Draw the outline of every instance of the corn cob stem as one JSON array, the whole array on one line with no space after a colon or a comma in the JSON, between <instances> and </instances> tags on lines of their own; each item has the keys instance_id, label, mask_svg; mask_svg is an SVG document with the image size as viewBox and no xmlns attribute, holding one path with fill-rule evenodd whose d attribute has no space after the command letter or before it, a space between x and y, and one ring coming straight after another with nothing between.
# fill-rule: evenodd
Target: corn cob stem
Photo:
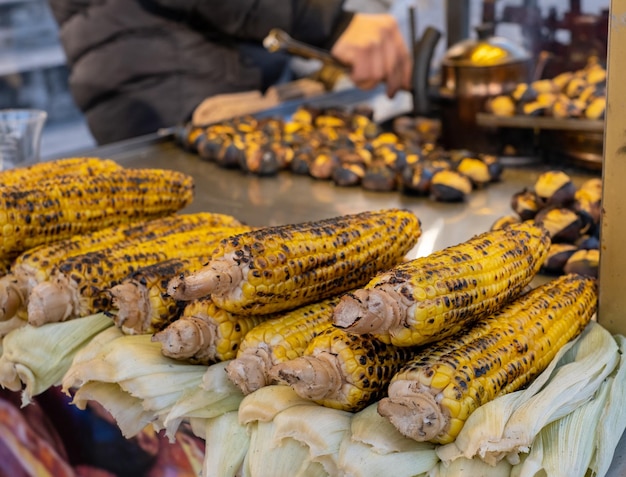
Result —
<instances>
[{"instance_id":1,"label":"corn cob stem","mask_svg":"<svg viewBox=\"0 0 626 477\"><path fill-rule=\"evenodd\" d=\"M240 345L236 358L227 365L226 370L231 381L240 388L243 394L248 394L262 387L272 383L269 373L272 366L301 356L312 339L323 331L332 326L332 312L339 300L339 296L331 298L279 314L262 322L247 333Z\"/></svg>"},{"instance_id":2,"label":"corn cob stem","mask_svg":"<svg viewBox=\"0 0 626 477\"><path fill-rule=\"evenodd\" d=\"M326 298L362 285L378 272L399 263L415 244L421 232L419 221L412 212L396 209L367 212L312 222L264 228L224 240L216 250L213 258L202 270L181 279L172 279L167 292L176 299L192 300L209 294L219 306L234 313L266 314L291 309ZM387 237L395 237L390 243Z\"/></svg>"},{"instance_id":3,"label":"corn cob stem","mask_svg":"<svg viewBox=\"0 0 626 477\"><path fill-rule=\"evenodd\" d=\"M448 443L457 436L468 417L475 409L498 396L510 393L524 386L547 367L560 348L583 331L596 310L597 294L595 279L576 275L566 275L539 287L506 306L492 316L481 320L468 330L423 349L394 376L388 390L388 396L378 403L378 412L389 419L402 434L415 440Z\"/></svg>"},{"instance_id":4,"label":"corn cob stem","mask_svg":"<svg viewBox=\"0 0 626 477\"><path fill-rule=\"evenodd\" d=\"M20 308L21 304L25 302L25 298L21 288L18 284L17 280L11 273L0 278L0 321L6 321L15 315Z\"/></svg>"},{"instance_id":5,"label":"corn cob stem","mask_svg":"<svg viewBox=\"0 0 626 477\"><path fill-rule=\"evenodd\" d=\"M505 303L518 296L531 281L540 268L547 253L550 241L547 231L542 227L526 222L498 230L492 230L460 244L399 265L374 277L364 288L345 294L335 310L333 318L335 326L353 333L374 335L379 339L398 346L422 345L456 333L473 321L493 313Z\"/></svg>"},{"instance_id":6,"label":"corn cob stem","mask_svg":"<svg viewBox=\"0 0 626 477\"><path fill-rule=\"evenodd\" d=\"M113 317L116 326L120 327L125 334L140 334L157 332L164 328L180 316L184 307L185 303L174 299L167 294L166 290L168 281L178 275L185 275L202 267L209 259L210 255L205 255L186 259L172 259L139 269L121 283L111 288L108 292L111 296L112 306L110 313Z\"/></svg>"},{"instance_id":7,"label":"corn cob stem","mask_svg":"<svg viewBox=\"0 0 626 477\"><path fill-rule=\"evenodd\" d=\"M188 301L212 294L219 294L228 292L231 289L238 286L244 279L244 272L238 267L233 267L231 263L237 259L231 255L220 259L213 259L208 266L204 267L196 272L185 277L174 277L170 282L168 286L168 294L176 299Z\"/></svg>"},{"instance_id":8,"label":"corn cob stem","mask_svg":"<svg viewBox=\"0 0 626 477\"><path fill-rule=\"evenodd\" d=\"M327 407L354 412L362 409L383 395L391 378L414 353L413 348L388 345L368 335L349 334L339 329L332 327L322 332L310 341L303 356L277 364L270 369L270 377L277 382L290 385L298 395Z\"/></svg>"},{"instance_id":9,"label":"corn cob stem","mask_svg":"<svg viewBox=\"0 0 626 477\"><path fill-rule=\"evenodd\" d=\"M251 316L235 315L217 307L209 297L191 302L186 306L180 319L173 322L161 331L153 335L152 341L161 343L163 355L174 359L190 361L195 364L208 364L233 359L236 355L238 348L246 333L267 317L261 316Z\"/></svg>"}]
</instances>

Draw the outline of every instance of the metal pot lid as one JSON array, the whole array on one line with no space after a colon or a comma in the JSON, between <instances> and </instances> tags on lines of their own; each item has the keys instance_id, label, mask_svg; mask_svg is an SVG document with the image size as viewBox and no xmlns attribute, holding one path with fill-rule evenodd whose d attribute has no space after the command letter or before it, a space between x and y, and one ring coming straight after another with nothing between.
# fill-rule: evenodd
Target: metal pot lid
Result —
<instances>
[{"instance_id":1,"label":"metal pot lid","mask_svg":"<svg viewBox=\"0 0 626 477\"><path fill-rule=\"evenodd\" d=\"M478 67L486 67L503 65L528 61L531 55L521 46L506 38L498 36L488 36L484 34L488 29L479 27L477 30L479 37L478 39L470 39L464 40L452 46L446 53L442 61L444 65L449 66Z\"/></svg>"}]
</instances>

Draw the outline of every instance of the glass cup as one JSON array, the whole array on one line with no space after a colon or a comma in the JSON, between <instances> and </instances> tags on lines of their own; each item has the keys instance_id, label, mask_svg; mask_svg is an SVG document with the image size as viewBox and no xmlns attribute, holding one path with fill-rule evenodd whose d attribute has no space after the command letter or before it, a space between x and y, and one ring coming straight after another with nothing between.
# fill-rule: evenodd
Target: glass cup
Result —
<instances>
[{"instance_id":1,"label":"glass cup","mask_svg":"<svg viewBox=\"0 0 626 477\"><path fill-rule=\"evenodd\" d=\"M48 114L44 110L28 109L5 109L0 111L0 170L8 169L36 162L39 160L39 155L41 140L41 134Z\"/></svg>"}]
</instances>

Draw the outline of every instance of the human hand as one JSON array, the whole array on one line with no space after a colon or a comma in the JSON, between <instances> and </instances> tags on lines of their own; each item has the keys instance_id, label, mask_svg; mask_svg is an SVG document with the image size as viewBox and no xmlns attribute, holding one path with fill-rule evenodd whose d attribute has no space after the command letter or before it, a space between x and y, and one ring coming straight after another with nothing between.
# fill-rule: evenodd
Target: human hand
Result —
<instances>
[{"instance_id":1,"label":"human hand","mask_svg":"<svg viewBox=\"0 0 626 477\"><path fill-rule=\"evenodd\" d=\"M351 67L350 79L359 87L365 89L371 89L381 82L385 82L388 97L393 97L398 90L411 88L412 60L395 18L388 14L355 14L349 25L335 43L331 50L331 54L343 63Z\"/></svg>"}]
</instances>

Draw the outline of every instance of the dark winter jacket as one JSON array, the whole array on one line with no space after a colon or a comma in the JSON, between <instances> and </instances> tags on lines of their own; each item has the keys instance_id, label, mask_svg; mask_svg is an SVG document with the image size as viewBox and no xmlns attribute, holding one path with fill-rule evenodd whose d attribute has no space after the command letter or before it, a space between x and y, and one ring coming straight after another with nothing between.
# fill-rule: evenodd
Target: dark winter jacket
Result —
<instances>
[{"instance_id":1,"label":"dark winter jacket","mask_svg":"<svg viewBox=\"0 0 626 477\"><path fill-rule=\"evenodd\" d=\"M329 47L349 22L351 16L342 10L342 0L48 0L60 28L60 36L70 70L70 87L77 105L84 112L90 128L98 143L106 143L153 132L162 127L171 126L187 119L195 107L206 97L217 94L258 89L262 90L274 81L286 65L285 57L268 54L259 44L273 26L283 29L295 38L316 45Z\"/></svg>"}]
</instances>

